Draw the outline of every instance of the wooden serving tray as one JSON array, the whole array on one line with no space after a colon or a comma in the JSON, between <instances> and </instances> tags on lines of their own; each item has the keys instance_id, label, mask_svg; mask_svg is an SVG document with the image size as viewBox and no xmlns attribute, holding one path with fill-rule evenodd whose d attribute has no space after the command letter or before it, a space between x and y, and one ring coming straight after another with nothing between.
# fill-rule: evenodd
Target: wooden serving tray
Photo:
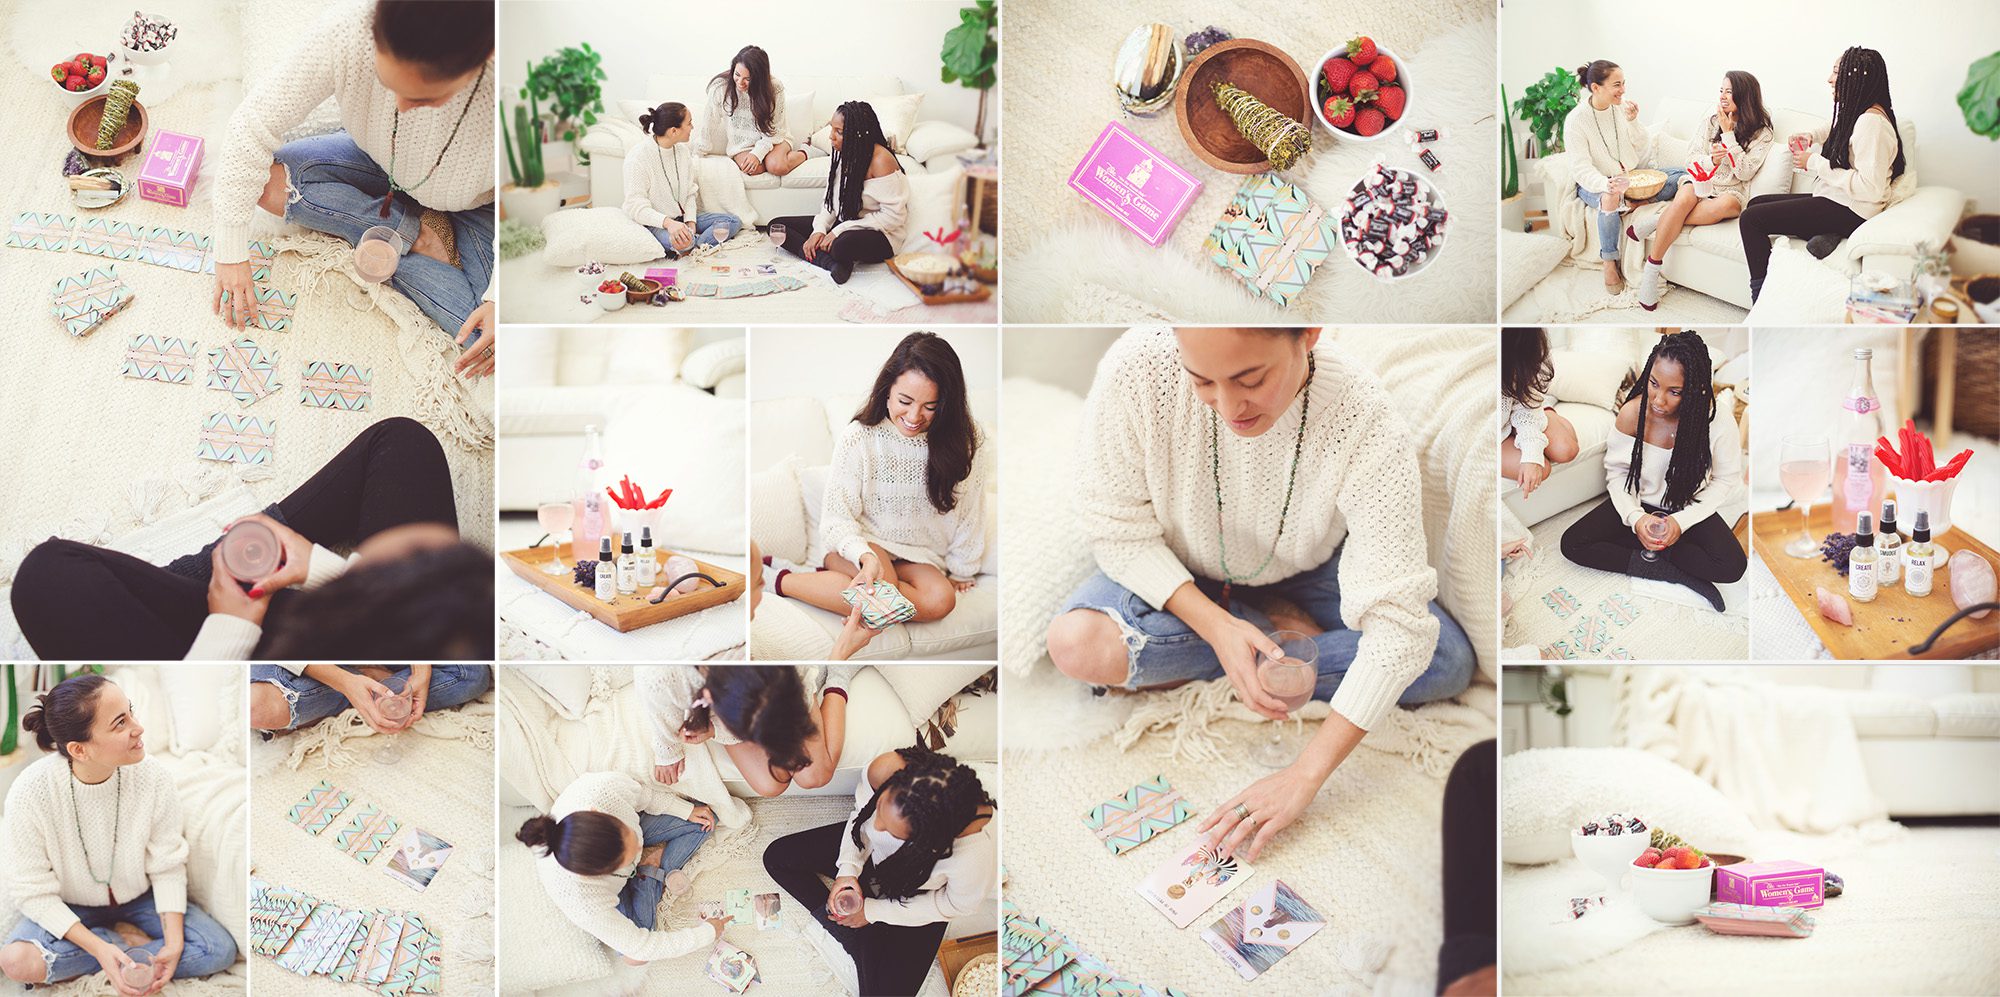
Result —
<instances>
[{"instance_id":1,"label":"wooden serving tray","mask_svg":"<svg viewBox=\"0 0 2000 997\"><path fill-rule=\"evenodd\" d=\"M925 295L919 288L918 284L902 272L895 257L886 262L890 272L909 288L925 305L937 305L978 302L989 300L993 293L991 287L983 287L972 293Z\"/></svg>"},{"instance_id":2,"label":"wooden serving tray","mask_svg":"<svg viewBox=\"0 0 2000 997\"><path fill-rule=\"evenodd\" d=\"M1793 558L1782 549L1799 533L1799 517L1796 509L1760 512L1752 517L1752 537L1757 551L1800 613L1835 657L1843 659L1957 659L2000 646L2000 622L1992 613L1983 619L1967 618L1953 624L1924 655L1912 656L1907 649L1924 641L1936 627L1957 610L1949 593L1949 574L1941 564L1936 570L1931 596L1916 599L1904 591L1900 576L1895 586L1881 585L1873 603L1848 600L1856 621L1851 628L1823 619L1818 612L1814 588L1823 586L1847 598L1848 582L1831 564L1818 558ZM2000 555L1956 527L1934 541L1951 552L1966 548L2000 566ZM1812 536L1822 538L1831 531L1831 507L1815 506L1810 517Z\"/></svg>"},{"instance_id":3,"label":"wooden serving tray","mask_svg":"<svg viewBox=\"0 0 2000 997\"><path fill-rule=\"evenodd\" d=\"M703 585L698 591L669 597L656 605L645 600L646 589L632 595L619 595L609 603L596 599L594 591L574 584L572 573L549 575L541 570L555 555L556 547L545 546L502 552L501 558L515 573L571 607L589 613L598 620L622 633L670 620L695 612L735 601L747 592L747 579L741 574L696 559L697 569L722 582L720 589ZM656 553L662 566L672 552L661 550Z\"/></svg>"},{"instance_id":4,"label":"wooden serving tray","mask_svg":"<svg viewBox=\"0 0 2000 997\"><path fill-rule=\"evenodd\" d=\"M1297 62L1277 47L1263 41L1238 38L1217 43L1198 54L1182 75L1175 100L1177 122L1186 144L1205 163L1226 173L1247 175L1264 172L1271 167L1266 155L1241 134L1211 92L1211 82L1229 82L1258 98L1278 112L1310 127L1308 78Z\"/></svg>"}]
</instances>

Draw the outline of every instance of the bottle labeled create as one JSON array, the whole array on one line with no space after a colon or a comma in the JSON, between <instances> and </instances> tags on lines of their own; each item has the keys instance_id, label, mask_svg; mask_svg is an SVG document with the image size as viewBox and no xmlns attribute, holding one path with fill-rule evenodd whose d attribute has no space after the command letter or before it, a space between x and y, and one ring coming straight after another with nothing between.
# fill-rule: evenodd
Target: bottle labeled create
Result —
<instances>
[{"instance_id":1,"label":"bottle labeled create","mask_svg":"<svg viewBox=\"0 0 2000 997\"><path fill-rule=\"evenodd\" d=\"M1937 547L1932 543L1929 519L1927 510L1920 510L1916 513L1911 542L1902 548L1904 589L1907 594L1916 597L1927 597L1932 591Z\"/></svg>"},{"instance_id":2,"label":"bottle labeled create","mask_svg":"<svg viewBox=\"0 0 2000 997\"><path fill-rule=\"evenodd\" d=\"M613 601L616 595L616 572L613 560L610 536L602 536L600 540L599 550L595 568L594 584L596 597L605 602Z\"/></svg>"},{"instance_id":3,"label":"bottle labeled create","mask_svg":"<svg viewBox=\"0 0 2000 997\"><path fill-rule=\"evenodd\" d=\"M1849 579L1850 597L1856 601L1871 602L1876 598L1879 581L1878 572L1878 552L1874 544L1874 535L1871 513L1864 511L1857 514L1857 531L1856 542L1849 555Z\"/></svg>"},{"instance_id":4,"label":"bottle labeled create","mask_svg":"<svg viewBox=\"0 0 2000 997\"><path fill-rule=\"evenodd\" d=\"M1893 586L1898 583L1901 573L1900 552L1903 545L1896 521L1896 504L1893 499L1883 500L1881 516L1877 532L1876 546L1878 553L1878 580L1881 584Z\"/></svg>"}]
</instances>

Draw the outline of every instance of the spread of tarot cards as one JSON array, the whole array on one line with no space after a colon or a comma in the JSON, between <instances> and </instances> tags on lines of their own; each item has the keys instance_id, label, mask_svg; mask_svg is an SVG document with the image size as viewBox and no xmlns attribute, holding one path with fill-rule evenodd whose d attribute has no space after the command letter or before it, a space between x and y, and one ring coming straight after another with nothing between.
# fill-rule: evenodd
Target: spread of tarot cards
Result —
<instances>
[{"instance_id":1,"label":"spread of tarot cards","mask_svg":"<svg viewBox=\"0 0 2000 997\"><path fill-rule=\"evenodd\" d=\"M1401 280L1425 270L1443 250L1448 216L1442 195L1425 177L1377 162L1355 182L1341 208L1340 237L1350 259L1379 280Z\"/></svg>"},{"instance_id":2,"label":"spread of tarot cards","mask_svg":"<svg viewBox=\"0 0 2000 997\"><path fill-rule=\"evenodd\" d=\"M1250 864L1235 856L1222 856L1219 847L1197 838L1151 872L1137 885L1137 892L1179 928L1186 928L1218 901L1247 879L1254 870Z\"/></svg>"}]
</instances>

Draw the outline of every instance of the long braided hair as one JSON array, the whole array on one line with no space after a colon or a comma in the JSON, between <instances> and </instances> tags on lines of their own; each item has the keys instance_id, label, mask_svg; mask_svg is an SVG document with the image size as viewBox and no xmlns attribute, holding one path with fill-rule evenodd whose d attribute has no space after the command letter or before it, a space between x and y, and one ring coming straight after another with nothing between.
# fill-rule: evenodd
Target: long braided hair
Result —
<instances>
[{"instance_id":1,"label":"long braided hair","mask_svg":"<svg viewBox=\"0 0 2000 997\"><path fill-rule=\"evenodd\" d=\"M711 85L722 84L722 98L725 114L734 116L739 106L739 93L734 82L734 70L737 65L744 65L749 75L747 95L751 103L755 125L761 133L771 133L776 107L776 97L767 53L757 45L748 45L739 50L732 59L728 69L712 78Z\"/></svg>"},{"instance_id":2,"label":"long braided hair","mask_svg":"<svg viewBox=\"0 0 2000 997\"><path fill-rule=\"evenodd\" d=\"M864 101L849 101L839 105L836 111L842 118L842 144L835 156L823 203L826 209L836 214L836 223L860 217L863 185L868 178L874 150L878 146L894 151L886 139L878 118L871 105Z\"/></svg>"},{"instance_id":3,"label":"long braided hair","mask_svg":"<svg viewBox=\"0 0 2000 997\"><path fill-rule=\"evenodd\" d=\"M1687 507L1708 478L1712 462L1709 440L1709 427L1716 405L1711 381L1711 363L1705 342L1694 331L1684 330L1660 338L1625 401L1639 399L1637 427L1625 487L1635 495L1640 488L1646 436L1645 425L1649 407L1644 398L1655 364L1663 358L1676 362L1684 373L1675 442L1665 478L1663 506L1671 512Z\"/></svg>"},{"instance_id":4,"label":"long braided hair","mask_svg":"<svg viewBox=\"0 0 2000 997\"><path fill-rule=\"evenodd\" d=\"M1850 144L1855 122L1873 106L1880 106L1896 134L1897 148L1891 171L1891 181L1899 178L1905 171L1906 161L1892 101L1885 60L1876 50L1857 46L1846 49L1836 66L1835 75L1833 121L1821 151L1831 166L1838 169L1852 169Z\"/></svg>"},{"instance_id":5,"label":"long braided hair","mask_svg":"<svg viewBox=\"0 0 2000 997\"><path fill-rule=\"evenodd\" d=\"M909 823L911 834L887 859L877 863L871 855L858 878L867 894L896 901L916 894L941 860L951 855L955 839L978 815L979 808L993 804L973 770L948 756L920 747L896 749L905 764L880 785L854 821L849 833L856 845L866 847L862 829L886 798Z\"/></svg>"}]
</instances>

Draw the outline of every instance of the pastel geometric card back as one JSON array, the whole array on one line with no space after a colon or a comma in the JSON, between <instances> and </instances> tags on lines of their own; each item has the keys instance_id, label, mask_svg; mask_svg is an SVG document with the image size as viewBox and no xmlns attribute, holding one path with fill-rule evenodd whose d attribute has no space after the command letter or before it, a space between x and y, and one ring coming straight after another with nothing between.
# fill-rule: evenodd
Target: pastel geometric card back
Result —
<instances>
[{"instance_id":1,"label":"pastel geometric card back","mask_svg":"<svg viewBox=\"0 0 2000 997\"><path fill-rule=\"evenodd\" d=\"M1332 253L1336 237L1336 219L1296 186L1269 172L1245 178L1203 245L1212 264L1230 273L1254 296L1263 297L1285 308L1303 290L1317 268Z\"/></svg>"},{"instance_id":2,"label":"pastel geometric card back","mask_svg":"<svg viewBox=\"0 0 2000 997\"><path fill-rule=\"evenodd\" d=\"M316 835L324 831L352 802L352 796L323 779L301 799L290 808L287 815L288 820L310 833Z\"/></svg>"},{"instance_id":3,"label":"pastel geometric card back","mask_svg":"<svg viewBox=\"0 0 2000 997\"><path fill-rule=\"evenodd\" d=\"M1193 817L1192 808L1162 774L1140 783L1118 796L1092 807L1083 817L1083 824L1116 856Z\"/></svg>"}]
</instances>

